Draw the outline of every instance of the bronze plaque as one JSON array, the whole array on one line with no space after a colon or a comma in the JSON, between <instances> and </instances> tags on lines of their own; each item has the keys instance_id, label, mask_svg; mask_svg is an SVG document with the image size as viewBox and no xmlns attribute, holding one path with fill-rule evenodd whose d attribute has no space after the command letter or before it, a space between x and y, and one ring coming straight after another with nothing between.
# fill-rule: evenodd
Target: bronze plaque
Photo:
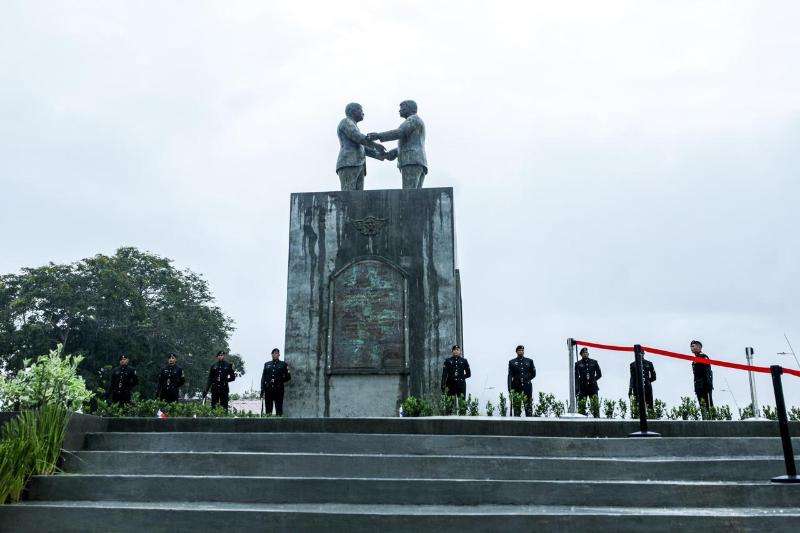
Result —
<instances>
[{"instance_id":1,"label":"bronze plaque","mask_svg":"<svg viewBox=\"0 0 800 533\"><path fill-rule=\"evenodd\" d=\"M332 297L329 372L377 373L405 371L406 330L405 312L405 278L400 270L385 262L373 259L365 259L349 265L335 275L331 283Z\"/></svg>"}]
</instances>

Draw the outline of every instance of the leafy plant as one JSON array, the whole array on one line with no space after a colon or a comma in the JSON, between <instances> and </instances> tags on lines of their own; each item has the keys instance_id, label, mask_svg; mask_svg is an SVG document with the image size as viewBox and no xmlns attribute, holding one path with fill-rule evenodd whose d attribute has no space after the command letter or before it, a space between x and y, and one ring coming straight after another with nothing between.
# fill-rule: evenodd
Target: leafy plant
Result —
<instances>
[{"instance_id":1,"label":"leafy plant","mask_svg":"<svg viewBox=\"0 0 800 533\"><path fill-rule=\"evenodd\" d=\"M800 421L800 408L796 407L791 407L788 411L787 415L790 421Z\"/></svg>"},{"instance_id":2,"label":"leafy plant","mask_svg":"<svg viewBox=\"0 0 800 533\"><path fill-rule=\"evenodd\" d=\"M486 411L486 416L491 417L494 415L495 407L492 403L491 401L487 401L485 409Z\"/></svg>"},{"instance_id":3,"label":"leafy plant","mask_svg":"<svg viewBox=\"0 0 800 533\"><path fill-rule=\"evenodd\" d=\"M616 405L617 405L615 401L607 399L603 401L603 410L604 414L607 419L613 419L616 411Z\"/></svg>"},{"instance_id":4,"label":"leafy plant","mask_svg":"<svg viewBox=\"0 0 800 533\"><path fill-rule=\"evenodd\" d=\"M249 412L232 409L227 413L220 407L213 408L208 404L204 404L197 402L174 402L168 403L161 400L149 399L141 399L135 396L132 402L124 404L111 403L104 400L98 400L92 414L105 417L155 417L159 410L169 417L257 417L261 415Z\"/></svg>"},{"instance_id":5,"label":"leafy plant","mask_svg":"<svg viewBox=\"0 0 800 533\"><path fill-rule=\"evenodd\" d=\"M82 356L63 355L63 344L58 344L56 349L51 351L46 355L39 356L36 360L26 359L23 368L13 378L8 379L0 375L0 404L6 408L27 409L37 408L46 404L57 403L70 410L79 411L83 404L92 397L92 393L87 390L83 378L78 375L77 366L84 360Z\"/></svg>"},{"instance_id":6,"label":"leafy plant","mask_svg":"<svg viewBox=\"0 0 800 533\"><path fill-rule=\"evenodd\" d=\"M726 405L712 407L709 411L709 415L711 420L732 420L732 413L730 407Z\"/></svg>"},{"instance_id":7,"label":"leafy plant","mask_svg":"<svg viewBox=\"0 0 800 533\"><path fill-rule=\"evenodd\" d=\"M68 413L65 407L59 404L46 404L38 409L22 411L18 416L4 425L0 434L0 504L10 501L18 501L27 482L32 475L49 475L54 474L66 432L68 420Z\"/></svg>"},{"instance_id":8,"label":"leafy plant","mask_svg":"<svg viewBox=\"0 0 800 533\"><path fill-rule=\"evenodd\" d=\"M559 418L563 415L566 410L566 402L562 401L554 401L552 407L553 415Z\"/></svg>"},{"instance_id":9,"label":"leafy plant","mask_svg":"<svg viewBox=\"0 0 800 533\"><path fill-rule=\"evenodd\" d=\"M433 408L429 402L422 398L418 398L410 396L403 401L403 417L410 417L431 416L433 412Z\"/></svg>"},{"instance_id":10,"label":"leafy plant","mask_svg":"<svg viewBox=\"0 0 800 533\"><path fill-rule=\"evenodd\" d=\"M466 416L468 411L468 406L466 398L462 395L458 395L456 399L456 411L459 416Z\"/></svg>"},{"instance_id":11,"label":"leafy plant","mask_svg":"<svg viewBox=\"0 0 800 533\"><path fill-rule=\"evenodd\" d=\"M699 405L694 400L688 397L681 397L681 404L672 408L667 416L671 420L700 420L702 416Z\"/></svg>"},{"instance_id":12,"label":"leafy plant","mask_svg":"<svg viewBox=\"0 0 800 533\"><path fill-rule=\"evenodd\" d=\"M665 417L666 411L666 403L658 399L654 399L653 406L652 408L650 407L647 408L647 415L648 419L661 419Z\"/></svg>"},{"instance_id":13,"label":"leafy plant","mask_svg":"<svg viewBox=\"0 0 800 533\"><path fill-rule=\"evenodd\" d=\"M455 413L456 405L456 398L448 394L442 394L439 396L438 407L438 414L444 416L450 416Z\"/></svg>"},{"instance_id":14,"label":"leafy plant","mask_svg":"<svg viewBox=\"0 0 800 533\"><path fill-rule=\"evenodd\" d=\"M600 418L600 401L597 395L590 396L589 407L593 417L596 418Z\"/></svg>"},{"instance_id":15,"label":"leafy plant","mask_svg":"<svg viewBox=\"0 0 800 533\"><path fill-rule=\"evenodd\" d=\"M512 415L516 416L520 415L523 409L523 405L525 400L524 394L518 391L511 390L513 391L509 391L509 395Z\"/></svg>"},{"instance_id":16,"label":"leafy plant","mask_svg":"<svg viewBox=\"0 0 800 533\"><path fill-rule=\"evenodd\" d=\"M533 411L533 415L539 417L547 417L552 413L556 400L554 394L546 393L540 391L538 395L538 401Z\"/></svg>"},{"instance_id":17,"label":"leafy plant","mask_svg":"<svg viewBox=\"0 0 800 533\"><path fill-rule=\"evenodd\" d=\"M619 408L620 416L621 419L625 419L627 414L628 408L628 407L627 403L625 399L620 398L617 403Z\"/></svg>"},{"instance_id":18,"label":"leafy plant","mask_svg":"<svg viewBox=\"0 0 800 533\"><path fill-rule=\"evenodd\" d=\"M773 407L765 404L762 408L762 412L764 417L770 420L777 420L778 418L776 409Z\"/></svg>"},{"instance_id":19,"label":"leafy plant","mask_svg":"<svg viewBox=\"0 0 800 533\"><path fill-rule=\"evenodd\" d=\"M507 400L504 394L501 392L499 395L499 408L500 416L503 417L507 416Z\"/></svg>"},{"instance_id":20,"label":"leafy plant","mask_svg":"<svg viewBox=\"0 0 800 533\"><path fill-rule=\"evenodd\" d=\"M478 398L473 398L470 394L466 401L467 412L468 416L479 416L480 412L479 411L479 407Z\"/></svg>"},{"instance_id":21,"label":"leafy plant","mask_svg":"<svg viewBox=\"0 0 800 533\"><path fill-rule=\"evenodd\" d=\"M747 405L744 409L739 409L739 416L740 420L744 420L749 418L753 418L755 415L755 411L752 403Z\"/></svg>"}]
</instances>

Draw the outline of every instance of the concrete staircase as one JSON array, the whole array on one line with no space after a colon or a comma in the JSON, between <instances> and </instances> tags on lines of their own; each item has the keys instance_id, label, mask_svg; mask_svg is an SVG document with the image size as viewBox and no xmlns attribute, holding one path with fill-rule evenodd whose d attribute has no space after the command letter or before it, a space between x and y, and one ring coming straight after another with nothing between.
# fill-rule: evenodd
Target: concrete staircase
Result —
<instances>
[{"instance_id":1,"label":"concrete staircase","mask_svg":"<svg viewBox=\"0 0 800 533\"><path fill-rule=\"evenodd\" d=\"M441 419L111 419L101 431L87 433L79 450L66 456L64 474L34 479L26 502L0 507L0 531L32 531L301 531L468 531L588 529L621 531L730 530L800 531L800 486L772 485L768 478L784 473L776 422L652 422L651 429L662 432L662 439L631 439L623 437L637 428L632 422L445 418ZM800 433L797 423L792 425L793 436Z\"/></svg>"}]
</instances>

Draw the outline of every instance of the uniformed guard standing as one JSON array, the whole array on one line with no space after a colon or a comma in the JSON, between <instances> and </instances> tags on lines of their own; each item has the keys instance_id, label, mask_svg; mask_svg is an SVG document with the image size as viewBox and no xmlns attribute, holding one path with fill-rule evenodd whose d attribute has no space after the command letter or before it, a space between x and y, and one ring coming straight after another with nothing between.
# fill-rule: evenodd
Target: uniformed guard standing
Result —
<instances>
[{"instance_id":1,"label":"uniformed guard standing","mask_svg":"<svg viewBox=\"0 0 800 533\"><path fill-rule=\"evenodd\" d=\"M702 411L706 410L714 405L712 396L713 386L713 372L711 366L702 363L692 362L694 389ZM695 357L709 359L707 355L702 352L702 343L696 339L690 342L690 349Z\"/></svg>"},{"instance_id":2,"label":"uniformed guard standing","mask_svg":"<svg viewBox=\"0 0 800 533\"><path fill-rule=\"evenodd\" d=\"M441 383L441 387L442 393L451 396L462 397L466 397L466 379L471 378L471 373L468 361L462 356L460 346L454 345L451 350L452 356L444 361Z\"/></svg>"},{"instance_id":3,"label":"uniformed guard standing","mask_svg":"<svg viewBox=\"0 0 800 533\"><path fill-rule=\"evenodd\" d=\"M138 377L134 368L129 366L129 359L124 353L119 360L119 366L112 371L110 383L107 393L107 397L114 403L123 404L131 402L132 389L138 384Z\"/></svg>"},{"instance_id":4,"label":"uniformed guard standing","mask_svg":"<svg viewBox=\"0 0 800 533\"><path fill-rule=\"evenodd\" d=\"M643 358L642 361L645 387L644 392L645 403L648 408L653 409L654 405L652 384L656 379L656 373L652 362ZM640 381L636 371L636 360L630 363L630 370L629 397L638 398L638 392L640 388Z\"/></svg>"},{"instance_id":5,"label":"uniformed guard standing","mask_svg":"<svg viewBox=\"0 0 800 533\"><path fill-rule=\"evenodd\" d=\"M536 375L536 370L532 359L524 357L524 346L520 345L516 347L516 357L510 360L508 366L508 390L510 394L513 391L524 394L524 406L526 417L532 417L532 380ZM521 416L521 407L512 403L512 416Z\"/></svg>"},{"instance_id":6,"label":"uniformed guard standing","mask_svg":"<svg viewBox=\"0 0 800 533\"><path fill-rule=\"evenodd\" d=\"M156 395L158 399L168 402L177 402L179 395L179 388L184 385L185 381L183 374L182 368L176 364L177 359L175 354L169 354L167 364L159 373Z\"/></svg>"},{"instance_id":7,"label":"uniformed guard standing","mask_svg":"<svg viewBox=\"0 0 800 533\"><path fill-rule=\"evenodd\" d=\"M287 363L280 360L280 349L274 348L271 353L271 360L265 363L261 379L261 391L260 396L265 399L267 414L272 414L274 405L276 416L283 416L284 383L290 381L291 377Z\"/></svg>"},{"instance_id":8,"label":"uniformed guard standing","mask_svg":"<svg viewBox=\"0 0 800 533\"><path fill-rule=\"evenodd\" d=\"M226 354L224 350L217 353L217 361L210 369L207 384L203 393L203 399L207 396L209 390L211 390L211 405L213 408L220 404L227 413L228 409L229 387L228 383L235 380L235 371L233 365L223 360Z\"/></svg>"},{"instance_id":9,"label":"uniformed guard standing","mask_svg":"<svg viewBox=\"0 0 800 533\"><path fill-rule=\"evenodd\" d=\"M599 389L597 382L602 376L601 370L597 361L590 358L588 348L584 347L580 350L581 360L575 363L575 375L576 395L578 400L585 398L590 398L598 395Z\"/></svg>"}]
</instances>

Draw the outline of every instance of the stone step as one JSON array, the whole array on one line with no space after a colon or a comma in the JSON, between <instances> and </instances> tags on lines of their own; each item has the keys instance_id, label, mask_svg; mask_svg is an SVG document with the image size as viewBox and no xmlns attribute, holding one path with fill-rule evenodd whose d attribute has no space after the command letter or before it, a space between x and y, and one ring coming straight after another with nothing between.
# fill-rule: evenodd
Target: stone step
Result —
<instances>
[{"instance_id":1,"label":"stone step","mask_svg":"<svg viewBox=\"0 0 800 533\"><path fill-rule=\"evenodd\" d=\"M490 417L428 417L424 418L198 418L172 418L163 420L154 418L112 418L107 420L108 431L231 432L282 432L416 434L471 435L547 436L562 437L625 437L632 432L638 430L638 422L631 420L512 418ZM668 437L778 437L778 422L766 421L671 421L658 420L650 422L650 429ZM800 436L800 422L790 422L790 430L793 436Z\"/></svg>"},{"instance_id":2,"label":"stone step","mask_svg":"<svg viewBox=\"0 0 800 533\"><path fill-rule=\"evenodd\" d=\"M778 456L782 454L780 438L746 437L734 439L705 438L701 437L637 439L621 438L512 437L508 436L316 433L260 433L144 432L118 433L88 433L83 448L93 450L273 452L278 453L355 453L375 454L388 453L403 454L532 456L547 457L659 457ZM800 438L793 439L795 450L800 450Z\"/></svg>"},{"instance_id":3,"label":"stone step","mask_svg":"<svg viewBox=\"0 0 800 533\"><path fill-rule=\"evenodd\" d=\"M72 500L169 501L177 499L188 502L211 501L249 503L325 503L437 505L524 504L578 506L589 502L597 506L630 507L702 507L725 508L748 507L781 508L797 507L800 500L800 486L772 484L768 482L701 482L569 481L414 479L310 478L163 475L99 475L63 474L52 476L35 476L31 482L29 496L31 500Z\"/></svg>"},{"instance_id":4,"label":"stone step","mask_svg":"<svg viewBox=\"0 0 800 533\"><path fill-rule=\"evenodd\" d=\"M415 531L436 531L442 533L517 531L559 532L574 528L589 531L608 531L691 532L768 531L777 533L797 531L800 509L727 509L681 508L672 509L650 508L577 507L520 505L514 506L480 505L475 506L304 504L232 504L208 502L190 503L167 501L157 503L57 501L53 502L30 502L0 506L0 530L21 533L104 533L111 531L122 533L172 533L176 531L261 531L266 530L280 532L313 531L359 533L379 530L383 533Z\"/></svg>"},{"instance_id":5,"label":"stone step","mask_svg":"<svg viewBox=\"0 0 800 533\"><path fill-rule=\"evenodd\" d=\"M325 454L287 453L175 452L143 452L93 451L67 455L64 470L71 473L92 474L141 475L161 474L293 477L436 479L549 480L649 480L734 481L766 481L772 476L782 474L784 466L782 458L696 458L665 460L635 459L506 457L498 456Z\"/></svg>"}]
</instances>

